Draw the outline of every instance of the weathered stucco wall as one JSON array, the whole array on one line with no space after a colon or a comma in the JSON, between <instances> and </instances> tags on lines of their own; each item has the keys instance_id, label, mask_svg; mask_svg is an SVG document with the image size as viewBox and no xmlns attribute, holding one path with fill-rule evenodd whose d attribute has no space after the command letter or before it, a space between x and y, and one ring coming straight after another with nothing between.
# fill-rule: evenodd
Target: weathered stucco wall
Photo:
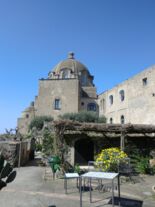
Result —
<instances>
[{"instance_id":1,"label":"weathered stucco wall","mask_svg":"<svg viewBox=\"0 0 155 207\"><path fill-rule=\"evenodd\" d=\"M74 112L78 112L79 104L79 81L76 79L68 79L67 81L65 80L40 80L39 85L39 92L37 100L37 102L35 105L36 112L36 116L46 115L50 115L56 119L59 115L61 115L65 113ZM55 109L54 106L55 99L59 99L61 103L60 104L60 109Z\"/></svg>"},{"instance_id":2,"label":"weathered stucco wall","mask_svg":"<svg viewBox=\"0 0 155 207\"><path fill-rule=\"evenodd\" d=\"M105 115L107 118L109 124L110 122L110 118L114 119L113 120L113 123L120 123L121 116L123 115L124 117L125 123L142 124L155 124L155 115L154 117L155 111L155 66L153 66L143 71L132 78L129 79L109 90L99 95L99 100L98 100L100 107L100 115ZM119 91L124 90L124 101L121 101ZM113 104L110 104L109 98L111 94L113 97Z\"/></svg>"}]
</instances>

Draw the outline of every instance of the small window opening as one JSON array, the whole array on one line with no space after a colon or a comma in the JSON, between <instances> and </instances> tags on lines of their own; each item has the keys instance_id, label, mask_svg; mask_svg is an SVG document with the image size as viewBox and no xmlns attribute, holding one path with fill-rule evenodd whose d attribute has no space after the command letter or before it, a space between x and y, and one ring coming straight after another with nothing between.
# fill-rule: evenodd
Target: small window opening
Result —
<instances>
[{"instance_id":1,"label":"small window opening","mask_svg":"<svg viewBox=\"0 0 155 207\"><path fill-rule=\"evenodd\" d=\"M148 82L147 78L143 78L142 80L143 84L143 86L146 86Z\"/></svg>"},{"instance_id":2,"label":"small window opening","mask_svg":"<svg viewBox=\"0 0 155 207\"><path fill-rule=\"evenodd\" d=\"M54 107L56 110L60 110L61 108L61 104L60 99L56 99L55 98Z\"/></svg>"},{"instance_id":3,"label":"small window opening","mask_svg":"<svg viewBox=\"0 0 155 207\"><path fill-rule=\"evenodd\" d=\"M113 118L110 118L110 124L113 124Z\"/></svg>"},{"instance_id":4,"label":"small window opening","mask_svg":"<svg viewBox=\"0 0 155 207\"><path fill-rule=\"evenodd\" d=\"M69 70L65 69L62 71L62 79L68 79L69 77Z\"/></svg>"},{"instance_id":5,"label":"small window opening","mask_svg":"<svg viewBox=\"0 0 155 207\"><path fill-rule=\"evenodd\" d=\"M87 84L87 74L83 73L85 74L82 74L81 79L82 86L86 86Z\"/></svg>"},{"instance_id":6,"label":"small window opening","mask_svg":"<svg viewBox=\"0 0 155 207\"><path fill-rule=\"evenodd\" d=\"M87 106L87 111L96 111L96 104L94 103L89 103Z\"/></svg>"},{"instance_id":7,"label":"small window opening","mask_svg":"<svg viewBox=\"0 0 155 207\"><path fill-rule=\"evenodd\" d=\"M105 106L105 101L106 100L102 99L100 101L100 106L101 110L104 110Z\"/></svg>"},{"instance_id":8,"label":"small window opening","mask_svg":"<svg viewBox=\"0 0 155 207\"><path fill-rule=\"evenodd\" d=\"M123 101L124 101L125 97L125 95L124 90L122 90L119 92L120 96L120 100Z\"/></svg>"},{"instance_id":9,"label":"small window opening","mask_svg":"<svg viewBox=\"0 0 155 207\"><path fill-rule=\"evenodd\" d=\"M109 98L110 105L114 104L113 103L113 95L110 95Z\"/></svg>"},{"instance_id":10,"label":"small window opening","mask_svg":"<svg viewBox=\"0 0 155 207\"><path fill-rule=\"evenodd\" d=\"M125 122L124 114L123 116L122 114L120 120L121 124L124 124Z\"/></svg>"},{"instance_id":11,"label":"small window opening","mask_svg":"<svg viewBox=\"0 0 155 207\"><path fill-rule=\"evenodd\" d=\"M29 118L29 114L26 114L26 118Z\"/></svg>"}]
</instances>

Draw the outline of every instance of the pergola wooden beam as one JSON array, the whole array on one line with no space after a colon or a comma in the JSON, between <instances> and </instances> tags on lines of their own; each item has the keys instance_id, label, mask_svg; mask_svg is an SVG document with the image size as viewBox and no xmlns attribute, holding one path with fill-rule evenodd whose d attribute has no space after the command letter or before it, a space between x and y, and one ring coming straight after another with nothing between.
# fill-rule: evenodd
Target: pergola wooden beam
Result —
<instances>
[{"instance_id":1,"label":"pergola wooden beam","mask_svg":"<svg viewBox=\"0 0 155 207\"><path fill-rule=\"evenodd\" d=\"M147 133L155 133L155 125L134 124L110 124L92 123L82 123L73 121L65 120L60 120L62 121L57 121L53 122L53 126L57 128L62 129L62 128L66 130L77 131L90 132L92 131L104 133L120 133L124 132L125 134L129 133L142 133L140 134Z\"/></svg>"},{"instance_id":2,"label":"pergola wooden beam","mask_svg":"<svg viewBox=\"0 0 155 207\"><path fill-rule=\"evenodd\" d=\"M125 137L127 137L129 135L133 135L133 134L137 135L141 135L150 134L151 137L154 137L155 129L155 125L134 124L115 124L95 123L83 123L74 121L66 120L58 120L60 121L56 121L52 122L52 128L54 127L58 136L60 140L62 140L65 133L68 132L74 132L74 133L78 132L83 133L87 133L91 132L100 133L104 134L104 136L108 134L108 135L112 135L114 137L120 137L120 149L124 151L125 147Z\"/></svg>"}]
</instances>

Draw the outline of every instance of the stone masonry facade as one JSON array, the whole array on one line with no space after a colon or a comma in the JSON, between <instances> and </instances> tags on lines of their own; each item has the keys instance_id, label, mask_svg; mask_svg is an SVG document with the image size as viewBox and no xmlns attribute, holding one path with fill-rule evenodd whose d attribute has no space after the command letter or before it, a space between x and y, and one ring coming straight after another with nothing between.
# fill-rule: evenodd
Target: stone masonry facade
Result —
<instances>
[{"instance_id":1,"label":"stone masonry facade","mask_svg":"<svg viewBox=\"0 0 155 207\"><path fill-rule=\"evenodd\" d=\"M107 119L107 123L118 123L147 124L155 124L155 66L152 66L131 78L116 86L110 90L108 90L98 96L99 112L100 115L105 115Z\"/></svg>"},{"instance_id":2,"label":"stone masonry facade","mask_svg":"<svg viewBox=\"0 0 155 207\"><path fill-rule=\"evenodd\" d=\"M28 126L33 118L36 116L51 116L55 119L59 119L59 115L66 113L85 111L93 111L101 116L104 115L107 119L107 123L116 123L149 124L155 124L155 66L150 67L140 73L129 79L119 84L113 88L104 92L97 96L96 88L93 82L93 77L90 73L86 66L81 63L74 58L74 53L69 53L67 60L62 61L55 66L49 73L47 79L39 79L39 90L38 94L33 102L31 102L30 106L23 111L22 116L18 119L18 123L17 123L20 134L26 134L28 131Z\"/></svg>"}]
</instances>

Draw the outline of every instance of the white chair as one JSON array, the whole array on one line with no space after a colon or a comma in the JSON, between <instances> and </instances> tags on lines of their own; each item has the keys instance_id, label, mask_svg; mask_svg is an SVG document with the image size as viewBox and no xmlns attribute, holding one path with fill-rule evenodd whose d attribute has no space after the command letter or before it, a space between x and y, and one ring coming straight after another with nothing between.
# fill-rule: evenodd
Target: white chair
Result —
<instances>
[{"instance_id":1,"label":"white chair","mask_svg":"<svg viewBox=\"0 0 155 207\"><path fill-rule=\"evenodd\" d=\"M76 186L78 189L79 185L79 174L77 173L65 173L64 176L64 187L66 195L67 193L67 180L72 179L76 179Z\"/></svg>"}]
</instances>

